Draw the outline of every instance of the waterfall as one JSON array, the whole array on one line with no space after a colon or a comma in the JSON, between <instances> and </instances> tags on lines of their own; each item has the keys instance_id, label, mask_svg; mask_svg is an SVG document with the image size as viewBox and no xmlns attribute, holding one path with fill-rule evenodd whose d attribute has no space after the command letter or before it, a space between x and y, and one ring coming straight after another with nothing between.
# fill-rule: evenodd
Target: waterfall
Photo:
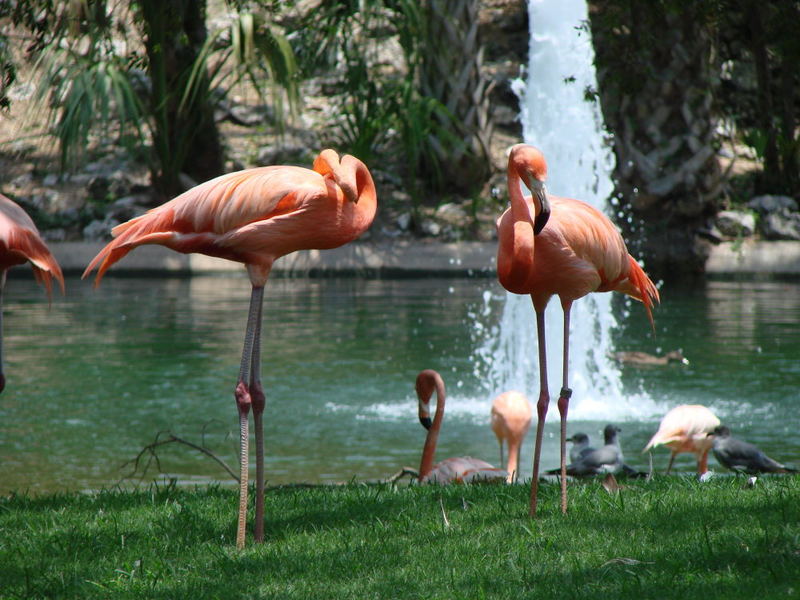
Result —
<instances>
[{"instance_id":1,"label":"waterfall","mask_svg":"<svg viewBox=\"0 0 800 600\"><path fill-rule=\"evenodd\" d=\"M607 200L613 188L610 176L614 164L611 149L604 143L599 106L585 100L585 90L596 86L590 35L582 26L588 18L586 0L528 0L531 32L527 83L517 80L515 89L520 97L525 141L542 149L548 163L548 190L557 195L581 199L607 213ZM592 294L573 303L571 319L569 384L573 391L570 412L571 420L621 420L649 416L658 412L651 399L640 395L627 396L623 393L619 370L608 356L612 346L611 333L616 324L611 308L611 293ZM534 403L538 397L538 357L535 317L530 297L506 293L499 325L488 334L477 354L488 370L483 379L492 395L508 389L522 389ZM557 298L552 298L546 313L548 376L551 395L556 398L562 382L563 312ZM491 294L486 294L484 312L491 312Z\"/></svg>"}]
</instances>

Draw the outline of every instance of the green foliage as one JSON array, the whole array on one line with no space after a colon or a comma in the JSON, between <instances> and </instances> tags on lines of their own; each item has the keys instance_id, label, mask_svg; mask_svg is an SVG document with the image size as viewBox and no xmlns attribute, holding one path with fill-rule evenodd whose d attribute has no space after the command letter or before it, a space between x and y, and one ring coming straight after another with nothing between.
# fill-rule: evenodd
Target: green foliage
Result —
<instances>
[{"instance_id":1,"label":"green foliage","mask_svg":"<svg viewBox=\"0 0 800 600\"><path fill-rule=\"evenodd\" d=\"M63 167L70 168L79 160L91 134L116 130L119 140L131 149L150 147L152 152L142 153L149 163L157 186L164 184L163 192L171 194L179 173L195 165L202 148L213 155L200 167L208 177L222 161L220 144L198 144L203 136L217 137L212 109L237 84L247 78L264 99L268 94L279 115L287 108L292 111L298 102L296 67L288 41L263 12L247 11L251 3L237 2L242 10L225 26L207 35L204 22L194 23L190 19L205 17L205 2L189 5L182 14L178 4L131 0L111 10L104 2L54 4L48 0L14 5L14 21L28 28L35 37L31 47L37 55L37 98L41 107L48 110L52 133L59 139Z\"/></svg>"},{"instance_id":2,"label":"green foliage","mask_svg":"<svg viewBox=\"0 0 800 600\"><path fill-rule=\"evenodd\" d=\"M341 64L341 93L333 100L336 110L329 134L329 140L341 150L355 155L369 164L379 157L391 160L402 175L416 210L426 190L420 183L423 179L430 188L442 190L444 186L439 149L456 144L454 117L440 101L420 93L418 82L419 55L425 51L422 34L424 18L420 3L409 0L352 0L347 2L323 3L317 11L312 11L292 34L297 40L295 50L305 77ZM399 73L381 63L380 49L389 34L396 35L402 51Z\"/></svg>"},{"instance_id":3,"label":"green foliage","mask_svg":"<svg viewBox=\"0 0 800 600\"><path fill-rule=\"evenodd\" d=\"M114 127L118 133L117 140L133 152L144 136L141 126L145 113L145 108L133 87L126 65L116 55L98 56L94 53L86 54L76 53L72 49L53 46L42 54L36 66L41 75L34 98L43 106L49 106L50 128L59 141L62 165L66 168L72 167L79 162L88 144L90 134L101 127L107 136Z\"/></svg>"},{"instance_id":4,"label":"green foliage","mask_svg":"<svg viewBox=\"0 0 800 600\"><path fill-rule=\"evenodd\" d=\"M797 591L797 544L800 537L800 476L760 477L754 488L746 488L741 477L719 477L703 484L688 476L629 482L618 495L609 495L595 479L570 485L570 514L560 515L558 485L540 487L540 516L534 521L527 516L528 486L401 486L352 484L340 487L282 487L268 490L266 501L266 544L234 549L236 495L233 489L211 488L181 489L169 483L130 493L119 491L35 497L16 495L0 499L0 562L3 566L0 593L2 598L514 598L549 598L682 599L698 595L708 599L792 597Z\"/></svg>"}]
</instances>

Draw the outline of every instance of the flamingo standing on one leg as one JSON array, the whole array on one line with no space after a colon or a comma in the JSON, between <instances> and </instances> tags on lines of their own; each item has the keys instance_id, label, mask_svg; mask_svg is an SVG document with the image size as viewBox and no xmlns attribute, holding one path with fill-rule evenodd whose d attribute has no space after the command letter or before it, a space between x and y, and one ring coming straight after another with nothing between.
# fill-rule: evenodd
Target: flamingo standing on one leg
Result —
<instances>
[{"instance_id":1,"label":"flamingo standing on one leg","mask_svg":"<svg viewBox=\"0 0 800 600\"><path fill-rule=\"evenodd\" d=\"M532 411L530 403L525 395L517 391L508 391L497 396L493 401L491 411L491 427L498 440L500 448L500 463L504 462L503 453L504 441L507 446L508 454L506 469L508 473L508 483L512 483L518 476L518 466L520 452L523 440L529 429L531 420Z\"/></svg>"},{"instance_id":2,"label":"flamingo standing on one leg","mask_svg":"<svg viewBox=\"0 0 800 600\"><path fill-rule=\"evenodd\" d=\"M35 224L26 212L17 204L0 193L0 393L5 387L5 376L3 371L2 350L2 303L7 271L10 267L30 262L36 280L44 285L49 299L52 295L52 279L55 278L59 283L63 295L65 288L64 280L60 267L40 236Z\"/></svg>"},{"instance_id":3,"label":"flamingo standing on one leg","mask_svg":"<svg viewBox=\"0 0 800 600\"><path fill-rule=\"evenodd\" d=\"M454 483L468 483L478 481L494 481L507 479L507 471L492 466L484 461L470 457L457 457L445 459L434 466L433 462L445 407L445 385L438 372L428 369L418 373L415 386L418 399L418 414L420 422L428 432L423 449L418 478L419 482ZM432 421L430 417L430 401L436 391L436 412Z\"/></svg>"},{"instance_id":4,"label":"flamingo standing on one leg","mask_svg":"<svg viewBox=\"0 0 800 600\"><path fill-rule=\"evenodd\" d=\"M666 473L670 473L676 454L687 452L695 454L697 461L697 471L700 476L707 471L708 454L713 444L713 439L707 435L720 425L720 421L711 410L702 405L679 405L666 413L661 422L657 431L646 445L642 452L663 444L670 448L671 453Z\"/></svg>"},{"instance_id":5,"label":"flamingo standing on one leg","mask_svg":"<svg viewBox=\"0 0 800 600\"><path fill-rule=\"evenodd\" d=\"M497 221L499 242L497 263L498 279L505 289L513 293L530 295L536 312L540 378L540 391L537 407L538 420L536 436L530 510L531 517L535 515L538 491L539 463L544 422L549 402L547 379L544 311L552 295L559 296L564 312L563 380L558 405L561 417L561 509L565 514L567 507L566 478L566 427L568 407L571 391L568 386L569 334L570 309L573 301L593 292L619 291L643 302L651 323L653 302L660 300L656 287L629 253L619 232L608 218L592 206L576 200L547 195L544 184L547 170L545 158L537 148L519 143L510 150L507 175L510 206ZM522 181L531 191L533 196L524 196L520 187Z\"/></svg>"},{"instance_id":6,"label":"flamingo standing on one leg","mask_svg":"<svg viewBox=\"0 0 800 600\"><path fill-rule=\"evenodd\" d=\"M112 232L115 238L93 259L84 272L83 278L99 265L95 286L108 268L136 247L146 244L160 244L182 253L195 252L245 263L252 286L252 291L240 371L235 393L240 423L240 500L236 547L244 547L248 475L248 415L252 405L255 426L257 472L255 541L263 541L264 466L262 416L265 400L260 380L260 335L264 288L274 261L278 258L298 250L335 248L357 239L372 223L377 207L376 190L369 170L359 159L348 155L341 157L333 150L325 149L316 157L312 170L294 166L268 166L226 174L199 185L141 216L115 227Z\"/></svg>"}]
</instances>

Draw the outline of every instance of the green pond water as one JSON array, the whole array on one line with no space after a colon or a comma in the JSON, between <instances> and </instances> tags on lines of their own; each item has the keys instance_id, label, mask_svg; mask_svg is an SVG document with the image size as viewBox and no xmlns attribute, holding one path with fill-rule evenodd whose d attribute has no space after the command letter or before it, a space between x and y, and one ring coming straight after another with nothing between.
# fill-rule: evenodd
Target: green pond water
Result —
<instances>
[{"instance_id":1,"label":"green pond water","mask_svg":"<svg viewBox=\"0 0 800 600\"><path fill-rule=\"evenodd\" d=\"M172 477L182 484L231 481L212 460L186 447L164 446L143 478L125 479L132 466L122 466L164 430L206 447L236 468L238 422L233 398L250 289L245 276L174 278L106 278L99 290L75 278L68 279L66 297L55 296L51 306L31 278L11 278L7 285L4 309L7 388L0 398L0 493L84 490ZM494 279L273 279L266 290L263 350L263 383L268 396L265 423L268 483L345 481L384 478L404 466L417 466L425 432L417 422L414 377L423 368L439 369L448 385L448 409L437 456L472 455L497 463L499 450L487 422L493 390L488 382L492 358L477 353L499 321L506 296ZM570 430L588 432L597 443L606 421L620 423L627 462L646 470L649 458L639 453L666 410L680 403L706 403L740 437L755 443L779 460L800 464L800 284L796 282L746 282L712 281L691 287L664 287L654 337L640 307L616 299L612 305L619 324L613 335L615 348L656 353L681 347L691 363L688 367L624 368L620 373L625 394L642 399L646 410L627 413L609 404L607 415L570 419ZM557 467L558 417L554 402L547 423L543 467ZM533 429L523 449L522 475L531 471ZM693 457L681 454L678 470L693 471ZM666 466L667 450L653 453L655 467Z\"/></svg>"}]
</instances>

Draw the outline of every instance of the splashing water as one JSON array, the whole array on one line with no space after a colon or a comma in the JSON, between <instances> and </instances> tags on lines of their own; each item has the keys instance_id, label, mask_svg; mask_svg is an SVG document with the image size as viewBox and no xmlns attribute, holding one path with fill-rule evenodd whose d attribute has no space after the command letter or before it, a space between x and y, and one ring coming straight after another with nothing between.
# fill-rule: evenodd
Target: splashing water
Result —
<instances>
[{"instance_id":1,"label":"splashing water","mask_svg":"<svg viewBox=\"0 0 800 600\"><path fill-rule=\"evenodd\" d=\"M614 163L611 151L604 143L598 106L585 100L585 91L596 86L590 35L582 26L587 20L586 0L529 0L531 29L528 83L516 80L515 90L522 100L522 118L525 141L541 149L548 161L548 189L558 195L582 199L607 213L607 200L613 188L610 176ZM663 412L649 397L639 394L632 396L623 394L619 370L608 356L612 348L611 333L616 324L611 308L611 293L593 294L574 302L571 313L570 358L569 384L573 391L569 417L574 420L621 420L642 418ZM509 389L522 389L534 402L538 397L538 358L535 317L530 297L507 293L501 300L502 314L498 327L490 332L477 351L478 364L488 366L488 372L481 375L491 396ZM549 305L546 315L548 378L551 395L557 395L562 380L563 316L557 297ZM490 313L494 302L488 292L484 299L484 313Z\"/></svg>"}]
</instances>

